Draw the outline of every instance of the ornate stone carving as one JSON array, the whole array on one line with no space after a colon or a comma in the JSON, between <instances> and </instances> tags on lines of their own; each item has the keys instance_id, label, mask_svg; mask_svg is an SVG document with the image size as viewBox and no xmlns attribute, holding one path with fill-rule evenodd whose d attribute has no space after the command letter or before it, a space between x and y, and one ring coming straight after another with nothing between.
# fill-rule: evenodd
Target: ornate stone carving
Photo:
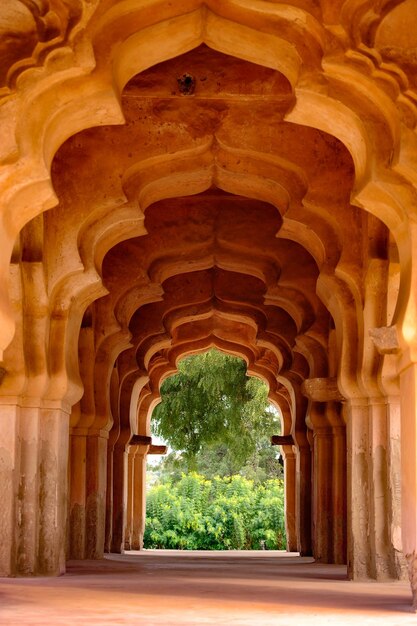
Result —
<instances>
[{"instance_id":1,"label":"ornate stone carving","mask_svg":"<svg viewBox=\"0 0 417 626\"><path fill-rule=\"evenodd\" d=\"M42 62L47 52L54 48L59 46L66 42L71 31L81 18L83 5L81 0L9 0L0 6L0 87L11 86L19 73L23 70Z\"/></svg>"}]
</instances>

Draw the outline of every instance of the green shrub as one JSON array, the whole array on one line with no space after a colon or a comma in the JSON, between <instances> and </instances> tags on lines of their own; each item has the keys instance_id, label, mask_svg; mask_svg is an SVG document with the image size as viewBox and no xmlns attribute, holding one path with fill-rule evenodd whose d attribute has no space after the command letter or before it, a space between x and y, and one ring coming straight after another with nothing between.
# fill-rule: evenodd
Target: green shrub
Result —
<instances>
[{"instance_id":1,"label":"green shrub","mask_svg":"<svg viewBox=\"0 0 417 626\"><path fill-rule=\"evenodd\" d=\"M147 514L144 547L151 548L216 550L239 549L285 549L284 505L283 500L283 484L281 479L269 480L260 485L239 475L209 480L195 473L182 474L181 480L175 483L171 481L152 487L147 496Z\"/></svg>"}]
</instances>

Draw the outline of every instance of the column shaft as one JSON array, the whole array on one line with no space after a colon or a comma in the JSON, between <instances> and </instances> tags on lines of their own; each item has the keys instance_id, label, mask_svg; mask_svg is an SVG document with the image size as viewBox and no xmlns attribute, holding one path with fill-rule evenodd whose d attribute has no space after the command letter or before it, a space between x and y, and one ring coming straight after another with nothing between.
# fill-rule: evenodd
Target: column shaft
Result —
<instances>
[{"instance_id":1,"label":"column shaft","mask_svg":"<svg viewBox=\"0 0 417 626\"><path fill-rule=\"evenodd\" d=\"M318 562L331 563L333 559L333 526L332 493L332 434L330 426L314 432L314 483L313 487L314 501L314 518L313 523L314 539L313 543L314 547L314 554L315 558Z\"/></svg>"},{"instance_id":2,"label":"column shaft","mask_svg":"<svg viewBox=\"0 0 417 626\"><path fill-rule=\"evenodd\" d=\"M351 579L366 579L371 577L372 563L371 548L369 538L369 487L368 467L369 433L368 406L366 400L354 404L350 403L347 407L347 456L348 484L347 497L348 539L348 574Z\"/></svg>"},{"instance_id":3,"label":"column shaft","mask_svg":"<svg viewBox=\"0 0 417 626\"><path fill-rule=\"evenodd\" d=\"M18 500L18 480L17 480L19 460L18 447L19 407L12 405L0 405L0 420L1 424L0 433L0 535L0 576L12 576L16 574L16 562L14 557L16 548L15 536L16 504Z\"/></svg>"},{"instance_id":4,"label":"column shaft","mask_svg":"<svg viewBox=\"0 0 417 626\"><path fill-rule=\"evenodd\" d=\"M134 461L136 450L134 446L129 446L129 450L127 456L126 499L125 531L124 534L124 550L131 550L131 541L133 518L134 487L134 481L133 477L134 471Z\"/></svg>"},{"instance_id":5,"label":"column shaft","mask_svg":"<svg viewBox=\"0 0 417 626\"><path fill-rule=\"evenodd\" d=\"M308 556L312 554L311 529L311 451L309 446L304 446L297 449L297 519L299 524L297 541L298 545L298 550L302 556Z\"/></svg>"},{"instance_id":6,"label":"column shaft","mask_svg":"<svg viewBox=\"0 0 417 626\"><path fill-rule=\"evenodd\" d=\"M285 516L285 521L287 544L287 551L298 551L297 537L296 486L296 455L293 450L292 446L282 446L284 461L284 480Z\"/></svg>"},{"instance_id":7,"label":"column shaft","mask_svg":"<svg viewBox=\"0 0 417 626\"><path fill-rule=\"evenodd\" d=\"M346 461L346 432L344 426L333 428L332 474L333 532L333 563L341 564L347 562L347 552L346 501L347 476Z\"/></svg>"},{"instance_id":8,"label":"column shaft","mask_svg":"<svg viewBox=\"0 0 417 626\"><path fill-rule=\"evenodd\" d=\"M127 454L124 447L115 446L113 456L113 516L112 531L111 552L122 553L124 548L124 538L127 492L127 482L126 478L127 472Z\"/></svg>"},{"instance_id":9,"label":"column shaft","mask_svg":"<svg viewBox=\"0 0 417 626\"><path fill-rule=\"evenodd\" d=\"M86 467L87 445L87 439L85 435L78 435L72 434L70 438L71 454L70 496L69 525L69 559L81 559L85 558L85 553L86 499Z\"/></svg>"},{"instance_id":10,"label":"column shaft","mask_svg":"<svg viewBox=\"0 0 417 626\"><path fill-rule=\"evenodd\" d=\"M139 445L134 461L134 487L133 510L132 543L132 549L139 550L143 549L143 538L145 529L146 511L146 464L147 456L143 449L141 450Z\"/></svg>"},{"instance_id":11,"label":"column shaft","mask_svg":"<svg viewBox=\"0 0 417 626\"><path fill-rule=\"evenodd\" d=\"M414 607L417 611L417 363L412 363L402 371L400 377L401 401L401 448L402 488L401 492L402 504L402 541L404 554L406 559L413 596Z\"/></svg>"},{"instance_id":12,"label":"column shaft","mask_svg":"<svg viewBox=\"0 0 417 626\"><path fill-rule=\"evenodd\" d=\"M105 537L105 528L107 476L107 436L93 435L87 436L87 459L86 482L86 538L85 557L89 559L97 559L103 557Z\"/></svg>"}]
</instances>

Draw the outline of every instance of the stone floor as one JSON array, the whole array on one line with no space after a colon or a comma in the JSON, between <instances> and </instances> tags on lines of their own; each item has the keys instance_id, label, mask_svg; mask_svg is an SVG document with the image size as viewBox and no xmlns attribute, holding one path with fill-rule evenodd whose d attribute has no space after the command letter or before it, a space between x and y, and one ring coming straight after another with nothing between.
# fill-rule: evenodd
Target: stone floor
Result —
<instances>
[{"instance_id":1,"label":"stone floor","mask_svg":"<svg viewBox=\"0 0 417 626\"><path fill-rule=\"evenodd\" d=\"M278 552L190 552L146 551L109 556L102 561L78 561L68 563L68 574L58 578L0 579L0 624L5 626L26 625L40 626L89 625L112 626L122 624L148 626L229 625L233 626L312 625L342 625L355 623L359 626L374 624L392 626L417 623L417 615L411 612L411 598L408 584L400 582L376 583L355 583L347 581L345 567L316 564L310 559Z\"/></svg>"}]
</instances>

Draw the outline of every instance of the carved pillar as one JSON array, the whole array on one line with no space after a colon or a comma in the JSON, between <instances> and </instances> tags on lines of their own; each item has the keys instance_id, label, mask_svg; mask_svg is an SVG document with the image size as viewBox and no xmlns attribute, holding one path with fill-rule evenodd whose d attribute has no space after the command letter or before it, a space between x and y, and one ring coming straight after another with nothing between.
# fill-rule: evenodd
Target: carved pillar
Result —
<instances>
[{"instance_id":1,"label":"carved pillar","mask_svg":"<svg viewBox=\"0 0 417 626\"><path fill-rule=\"evenodd\" d=\"M20 575L32 575L37 573L37 541L39 506L39 472L40 422L40 412L39 407L21 407L19 411L19 440L20 444L19 465L19 486L17 506L17 520L20 520L16 528L17 560L16 567L16 573Z\"/></svg>"},{"instance_id":2,"label":"carved pillar","mask_svg":"<svg viewBox=\"0 0 417 626\"><path fill-rule=\"evenodd\" d=\"M0 407L0 497L1 506L0 511L0 576L12 576L16 574L15 549L15 530L16 506L18 499L19 448L18 444L19 406L3 404Z\"/></svg>"},{"instance_id":3,"label":"carved pillar","mask_svg":"<svg viewBox=\"0 0 417 626\"><path fill-rule=\"evenodd\" d=\"M364 579L368 578L382 580L396 577L395 552L391 537L390 521L393 505L390 494L389 481L389 459L387 408L385 400L381 398L371 399L362 398L349 403L350 412L347 423L348 434L348 525L350 533L348 540L348 574L355 579Z\"/></svg>"},{"instance_id":4,"label":"carved pillar","mask_svg":"<svg viewBox=\"0 0 417 626\"><path fill-rule=\"evenodd\" d=\"M383 356L383 360L381 376L382 388L385 394L386 410L386 447L387 467L386 492L389 504L387 513L388 535L388 540L390 547L391 567L394 578L404 578L406 574L406 565L402 548L401 529L402 525L401 500L401 484L402 480L401 469L401 398L399 382L397 371L400 348L398 340L396 327L378 327L370 330L370 335L379 354Z\"/></svg>"},{"instance_id":5,"label":"carved pillar","mask_svg":"<svg viewBox=\"0 0 417 626\"><path fill-rule=\"evenodd\" d=\"M83 559L85 555L85 537L86 517L85 513L86 493L86 468L87 442L84 429L73 428L70 437L71 457L70 491L69 510L69 550L68 557L71 559Z\"/></svg>"},{"instance_id":6,"label":"carved pillar","mask_svg":"<svg viewBox=\"0 0 417 626\"><path fill-rule=\"evenodd\" d=\"M114 447L111 438L111 432L107 449L107 467L106 480L107 484L106 493L105 527L104 553L111 553L111 547L113 528L113 459Z\"/></svg>"},{"instance_id":7,"label":"carved pillar","mask_svg":"<svg viewBox=\"0 0 417 626\"><path fill-rule=\"evenodd\" d=\"M287 550L291 552L298 550L297 539L296 495L296 455L292 445L282 445L282 450L284 462L284 480L285 518L287 545Z\"/></svg>"},{"instance_id":8,"label":"carved pillar","mask_svg":"<svg viewBox=\"0 0 417 626\"><path fill-rule=\"evenodd\" d=\"M366 579L371 577L371 547L369 539L369 515L368 506L370 489L368 471L369 432L368 409L367 399L356 399L348 402L345 407L347 427L347 502L348 536L347 548L348 556L348 574L351 579Z\"/></svg>"},{"instance_id":9,"label":"carved pillar","mask_svg":"<svg viewBox=\"0 0 417 626\"><path fill-rule=\"evenodd\" d=\"M127 460L128 456L125 450L125 444L119 445L116 444L113 454L113 496L111 552L122 553L124 548L124 538L126 515L127 487Z\"/></svg>"},{"instance_id":10,"label":"carved pillar","mask_svg":"<svg viewBox=\"0 0 417 626\"><path fill-rule=\"evenodd\" d=\"M67 506L67 474L69 427L69 414L62 410L53 408L41 408L39 459L39 553L39 564L38 573L50 576L65 573L65 541Z\"/></svg>"},{"instance_id":11,"label":"carved pillar","mask_svg":"<svg viewBox=\"0 0 417 626\"><path fill-rule=\"evenodd\" d=\"M105 532L105 538L104 551L108 553L111 552L113 529L113 496L114 474L113 468L114 462L114 447L120 433L119 401L119 377L117 368L114 366L110 380L110 389L109 391L111 411L114 423L109 435L107 450L107 471L106 476L107 480L106 497Z\"/></svg>"},{"instance_id":12,"label":"carved pillar","mask_svg":"<svg viewBox=\"0 0 417 626\"><path fill-rule=\"evenodd\" d=\"M135 486L134 485L134 460L136 453L136 446L128 446L127 458L126 463L127 463L126 490L126 510L125 521L124 544L124 550L131 550L131 541L133 518L133 503L136 496L134 493Z\"/></svg>"},{"instance_id":13,"label":"carved pillar","mask_svg":"<svg viewBox=\"0 0 417 626\"><path fill-rule=\"evenodd\" d=\"M301 556L309 556L312 554L311 533L311 450L309 444L297 447L296 458L296 478L297 492L296 505L297 519L299 523L297 531L297 538L298 550Z\"/></svg>"},{"instance_id":14,"label":"carved pillar","mask_svg":"<svg viewBox=\"0 0 417 626\"><path fill-rule=\"evenodd\" d=\"M402 542L404 554L406 559L413 596L413 606L417 612L417 363L412 362L403 366L400 375L401 403L401 445L402 489L401 495L402 501Z\"/></svg>"},{"instance_id":15,"label":"carved pillar","mask_svg":"<svg viewBox=\"0 0 417 626\"><path fill-rule=\"evenodd\" d=\"M313 428L314 438L313 504L313 541L314 555L317 560L328 563L346 563L346 464L345 441L343 420L340 415L340 403L344 399L339 391L336 377L306 379L302 386L302 392L310 400L308 419Z\"/></svg>"},{"instance_id":16,"label":"carved pillar","mask_svg":"<svg viewBox=\"0 0 417 626\"><path fill-rule=\"evenodd\" d=\"M145 445L136 446L136 453L134 459L134 487L133 510L132 541L132 549L137 550L143 549L143 537L145 528L146 510L146 463L149 446Z\"/></svg>"},{"instance_id":17,"label":"carved pillar","mask_svg":"<svg viewBox=\"0 0 417 626\"><path fill-rule=\"evenodd\" d=\"M103 558L105 535L105 519L107 476L107 451L108 435L107 431L101 431L96 434L90 434L87 438L87 459L86 482L86 525L85 558L92 559Z\"/></svg>"},{"instance_id":18,"label":"carved pillar","mask_svg":"<svg viewBox=\"0 0 417 626\"><path fill-rule=\"evenodd\" d=\"M402 522L401 501L401 485L402 481L401 468L401 416L400 395L387 397L387 406L389 459L388 474L389 492L392 505L389 512L390 536L390 540L393 547L393 556L395 577L399 579L405 578L407 574L405 558L403 552L401 533Z\"/></svg>"},{"instance_id":19,"label":"carved pillar","mask_svg":"<svg viewBox=\"0 0 417 626\"><path fill-rule=\"evenodd\" d=\"M371 475L369 480L370 490L370 501L369 510L372 551L372 557L371 576L378 580L393 578L396 574L394 564L394 550L391 540L390 518L393 504L389 487L389 459L387 405L385 399L380 398L370 400L369 407L370 431L370 469Z\"/></svg>"},{"instance_id":20,"label":"carved pillar","mask_svg":"<svg viewBox=\"0 0 417 626\"><path fill-rule=\"evenodd\" d=\"M333 522L332 499L332 479L333 475L332 464L332 432L331 427L325 427L314 430L314 473L313 490L314 504L313 535L314 557L318 562L329 563L333 563Z\"/></svg>"},{"instance_id":21,"label":"carved pillar","mask_svg":"<svg viewBox=\"0 0 417 626\"><path fill-rule=\"evenodd\" d=\"M333 447L332 454L332 496L333 538L333 563L342 564L347 563L347 538L346 515L346 486L347 480L346 471L346 430L344 426L333 426L332 430L333 432L332 443Z\"/></svg>"},{"instance_id":22,"label":"carved pillar","mask_svg":"<svg viewBox=\"0 0 417 626\"><path fill-rule=\"evenodd\" d=\"M0 517L0 575L59 575L65 571L65 541L67 498L67 472L69 415L58 408L20 407L3 404L0 408L2 427L0 431L0 495L2 503Z\"/></svg>"}]
</instances>

